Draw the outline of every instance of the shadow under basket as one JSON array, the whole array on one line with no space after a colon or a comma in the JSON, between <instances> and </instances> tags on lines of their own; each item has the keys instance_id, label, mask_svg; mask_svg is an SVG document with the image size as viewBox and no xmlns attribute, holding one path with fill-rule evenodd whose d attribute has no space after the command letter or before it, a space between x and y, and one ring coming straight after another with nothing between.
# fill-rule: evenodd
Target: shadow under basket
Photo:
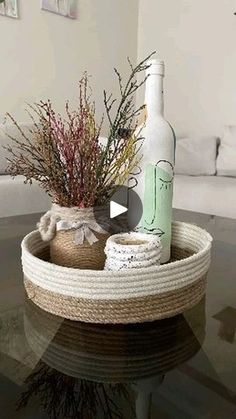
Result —
<instances>
[{"instance_id":1,"label":"shadow under basket","mask_svg":"<svg viewBox=\"0 0 236 419\"><path fill-rule=\"evenodd\" d=\"M60 266L50 262L50 252L48 244L43 242L38 231L34 231L26 236L22 242L22 260L24 276L24 282L28 298L41 308L56 315L70 319L93 323L133 323L151 321L176 315L197 304L205 294L206 278L210 263L212 237L204 230L194 225L181 222L174 222L172 226L172 252L171 261L164 265L145 268L116 271L77 269Z\"/></svg>"}]
</instances>

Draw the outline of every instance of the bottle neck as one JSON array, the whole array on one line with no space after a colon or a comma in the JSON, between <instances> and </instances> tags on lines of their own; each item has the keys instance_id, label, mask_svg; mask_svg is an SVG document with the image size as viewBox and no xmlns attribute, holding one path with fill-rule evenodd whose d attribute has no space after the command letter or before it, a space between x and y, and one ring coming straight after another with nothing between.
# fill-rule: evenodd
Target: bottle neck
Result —
<instances>
[{"instance_id":1,"label":"bottle neck","mask_svg":"<svg viewBox=\"0 0 236 419\"><path fill-rule=\"evenodd\" d=\"M159 116L163 117L164 115L164 107L163 86L163 77L162 75L154 74L150 74L147 79L146 83L145 102L147 110L147 118L154 116Z\"/></svg>"}]
</instances>

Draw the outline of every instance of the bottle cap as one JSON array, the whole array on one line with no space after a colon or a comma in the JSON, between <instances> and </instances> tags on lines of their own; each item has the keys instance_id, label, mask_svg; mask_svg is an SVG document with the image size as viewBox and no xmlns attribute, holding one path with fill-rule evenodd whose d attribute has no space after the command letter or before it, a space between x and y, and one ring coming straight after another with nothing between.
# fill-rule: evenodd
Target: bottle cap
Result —
<instances>
[{"instance_id":1,"label":"bottle cap","mask_svg":"<svg viewBox=\"0 0 236 419\"><path fill-rule=\"evenodd\" d=\"M153 74L157 75L164 76L165 72L165 68L164 61L156 59L152 59L147 62L147 65L149 65L149 66L146 71L147 74L152 75L150 74L155 75Z\"/></svg>"}]
</instances>

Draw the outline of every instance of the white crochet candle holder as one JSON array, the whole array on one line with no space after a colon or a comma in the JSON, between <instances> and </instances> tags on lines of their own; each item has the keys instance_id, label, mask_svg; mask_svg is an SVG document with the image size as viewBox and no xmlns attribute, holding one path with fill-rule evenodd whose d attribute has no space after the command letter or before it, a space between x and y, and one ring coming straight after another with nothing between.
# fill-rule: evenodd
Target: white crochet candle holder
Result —
<instances>
[{"instance_id":1,"label":"white crochet candle holder","mask_svg":"<svg viewBox=\"0 0 236 419\"><path fill-rule=\"evenodd\" d=\"M111 270L118 271L123 269L146 268L154 265L158 266L160 264L161 252L161 244L159 238L155 235L131 232L127 233L115 234L108 238L105 249L105 253L107 257L104 270Z\"/></svg>"}]
</instances>

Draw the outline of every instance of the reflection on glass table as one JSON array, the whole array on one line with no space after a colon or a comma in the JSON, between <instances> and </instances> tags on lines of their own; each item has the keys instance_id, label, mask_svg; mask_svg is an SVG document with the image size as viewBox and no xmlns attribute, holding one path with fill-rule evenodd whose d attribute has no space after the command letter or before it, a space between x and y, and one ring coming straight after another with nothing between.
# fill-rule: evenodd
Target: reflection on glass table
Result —
<instances>
[{"instance_id":1,"label":"reflection on glass table","mask_svg":"<svg viewBox=\"0 0 236 419\"><path fill-rule=\"evenodd\" d=\"M18 401L18 408L20 411L31 404L33 398L37 396L43 409L47 412L50 418L96 418L101 419L117 417L126 418L148 418L151 411L152 396L163 382L165 375L172 369L184 363L197 353L204 339L205 329L205 300L186 313L186 318L182 315L160 321L140 325L118 326L102 326L69 321L65 320L59 325L57 317L43 311L31 302L27 301L24 308L24 324L25 336L32 353L36 358L36 367L26 380L26 388L22 393Z\"/></svg>"},{"instance_id":2,"label":"reflection on glass table","mask_svg":"<svg viewBox=\"0 0 236 419\"><path fill-rule=\"evenodd\" d=\"M145 324L122 326L108 326L71 322L44 312L25 298L20 258L20 243L24 235L33 230L39 215L0 219L0 419L94 419L113 418L132 419L188 419L197 418L232 419L236 417L236 343L235 339L236 319L235 315L236 301L236 228L235 221L206 215L175 211L175 219L194 222L208 230L214 237L211 266L209 271L206 298L199 305L177 317Z\"/></svg>"}]
</instances>

